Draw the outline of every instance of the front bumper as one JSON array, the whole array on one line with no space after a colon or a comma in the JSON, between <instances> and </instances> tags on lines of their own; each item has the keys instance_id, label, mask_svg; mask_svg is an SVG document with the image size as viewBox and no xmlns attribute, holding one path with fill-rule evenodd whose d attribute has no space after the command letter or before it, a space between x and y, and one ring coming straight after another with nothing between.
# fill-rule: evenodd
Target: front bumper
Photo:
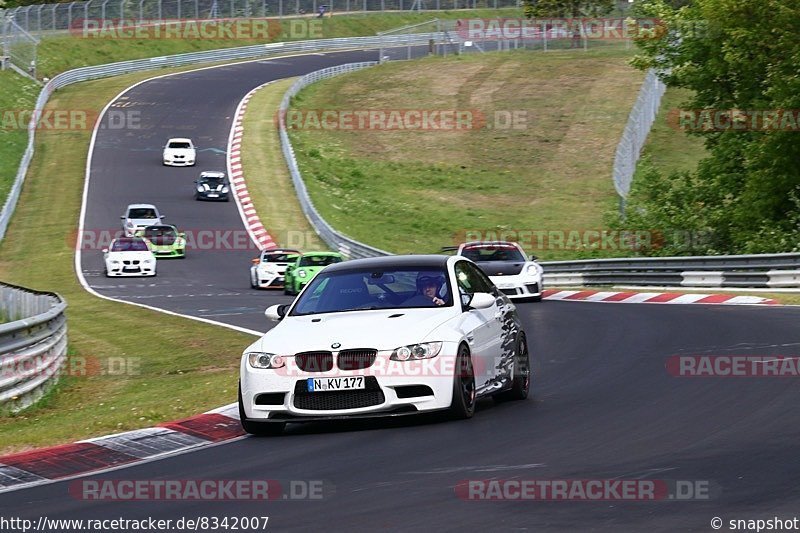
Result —
<instances>
[{"instance_id":1,"label":"front bumper","mask_svg":"<svg viewBox=\"0 0 800 533\"><path fill-rule=\"evenodd\" d=\"M177 248L173 249L169 248L151 248L151 252L159 259L164 258L185 258L185 248Z\"/></svg>"},{"instance_id":2,"label":"front bumper","mask_svg":"<svg viewBox=\"0 0 800 533\"><path fill-rule=\"evenodd\" d=\"M256 274L256 285L260 288L284 288L284 272L279 272L281 273L257 271Z\"/></svg>"},{"instance_id":3,"label":"front bumper","mask_svg":"<svg viewBox=\"0 0 800 533\"><path fill-rule=\"evenodd\" d=\"M251 368L243 358L240 372L243 408L248 419L254 421L280 421L305 422L343 418L360 418L378 416L394 416L430 412L449 408L452 402L454 371L452 367L455 356L441 354L427 363L416 361L413 367L403 368L408 362L388 361L389 353L381 352L371 368L344 371L335 368L327 372L305 372L292 365L272 370ZM307 387L308 378L343 377L364 376L366 388L362 390L308 392Z\"/></svg>"},{"instance_id":4,"label":"front bumper","mask_svg":"<svg viewBox=\"0 0 800 533\"><path fill-rule=\"evenodd\" d=\"M491 281L505 294L512 299L523 299L541 297L543 289L542 277L538 276L532 276L514 275L512 276L490 276Z\"/></svg>"},{"instance_id":5,"label":"front bumper","mask_svg":"<svg viewBox=\"0 0 800 533\"><path fill-rule=\"evenodd\" d=\"M229 193L225 193L205 192L201 193L197 192L196 195L196 200L219 201L228 201L229 197Z\"/></svg>"},{"instance_id":6,"label":"front bumper","mask_svg":"<svg viewBox=\"0 0 800 533\"><path fill-rule=\"evenodd\" d=\"M109 277L148 277L156 275L156 264L147 265L129 266L123 264L115 265L106 262L106 272Z\"/></svg>"},{"instance_id":7,"label":"front bumper","mask_svg":"<svg viewBox=\"0 0 800 533\"><path fill-rule=\"evenodd\" d=\"M195 159L179 159L163 158L163 164L167 166L195 166Z\"/></svg>"}]
</instances>

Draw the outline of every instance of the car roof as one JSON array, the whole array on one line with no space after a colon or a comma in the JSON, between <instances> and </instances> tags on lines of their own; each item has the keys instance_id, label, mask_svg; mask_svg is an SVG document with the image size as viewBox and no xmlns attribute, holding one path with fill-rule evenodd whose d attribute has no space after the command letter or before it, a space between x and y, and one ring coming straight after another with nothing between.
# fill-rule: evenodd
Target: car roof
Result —
<instances>
[{"instance_id":1,"label":"car roof","mask_svg":"<svg viewBox=\"0 0 800 533\"><path fill-rule=\"evenodd\" d=\"M225 172L219 171L202 171L200 175L201 178L206 177L225 177Z\"/></svg>"},{"instance_id":2,"label":"car roof","mask_svg":"<svg viewBox=\"0 0 800 533\"><path fill-rule=\"evenodd\" d=\"M190 142L191 144L191 139L189 138L169 138L167 142Z\"/></svg>"},{"instance_id":3,"label":"car roof","mask_svg":"<svg viewBox=\"0 0 800 533\"><path fill-rule=\"evenodd\" d=\"M300 254L302 253L298 250L294 249L282 248L270 248L272 249L267 249L263 251L264 254L275 253L285 253Z\"/></svg>"},{"instance_id":4,"label":"car roof","mask_svg":"<svg viewBox=\"0 0 800 533\"><path fill-rule=\"evenodd\" d=\"M462 248L471 248L494 247L512 247L517 248L519 247L518 243L510 241L469 241L471 242L466 242L461 245Z\"/></svg>"},{"instance_id":5,"label":"car roof","mask_svg":"<svg viewBox=\"0 0 800 533\"><path fill-rule=\"evenodd\" d=\"M128 211L129 209L142 208L151 208L157 210L156 206L152 204L148 204L140 203L138 204L129 204L127 207Z\"/></svg>"},{"instance_id":6,"label":"car roof","mask_svg":"<svg viewBox=\"0 0 800 533\"><path fill-rule=\"evenodd\" d=\"M358 270L375 268L378 269L401 268L445 268L451 256L437 255L393 255L391 256L385 256L352 260L327 266L325 271L337 271Z\"/></svg>"}]
</instances>

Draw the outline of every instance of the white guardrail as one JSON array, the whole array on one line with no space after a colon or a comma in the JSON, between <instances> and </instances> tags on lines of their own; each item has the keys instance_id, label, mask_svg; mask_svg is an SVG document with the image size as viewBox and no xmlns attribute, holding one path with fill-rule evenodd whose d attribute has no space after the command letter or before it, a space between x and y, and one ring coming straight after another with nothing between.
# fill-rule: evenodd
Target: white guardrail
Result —
<instances>
[{"instance_id":1,"label":"white guardrail","mask_svg":"<svg viewBox=\"0 0 800 533\"><path fill-rule=\"evenodd\" d=\"M34 291L20 287L0 283L0 306L7 320L0 325L0 411L18 411L37 401L50 387L56 383L67 356L67 324L65 315L66 303L58 294Z\"/></svg>"}]
</instances>

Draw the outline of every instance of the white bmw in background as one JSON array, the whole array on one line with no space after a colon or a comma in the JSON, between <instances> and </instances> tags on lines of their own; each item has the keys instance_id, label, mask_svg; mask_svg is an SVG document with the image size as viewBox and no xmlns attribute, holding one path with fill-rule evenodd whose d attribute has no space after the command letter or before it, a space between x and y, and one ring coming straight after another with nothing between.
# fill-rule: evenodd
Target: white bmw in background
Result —
<instances>
[{"instance_id":1,"label":"white bmw in background","mask_svg":"<svg viewBox=\"0 0 800 533\"><path fill-rule=\"evenodd\" d=\"M156 257L150 250L145 240L139 237L120 237L112 241L108 249L103 250L104 255L105 273L106 277L141 276L156 276Z\"/></svg>"},{"instance_id":2,"label":"white bmw in background","mask_svg":"<svg viewBox=\"0 0 800 533\"><path fill-rule=\"evenodd\" d=\"M530 260L526 258L525 251L518 243L505 241L476 241L461 244L457 250L457 254L468 258L475 262L501 291L513 300L520 300L541 301L543 292L543 269L536 260L536 256L531 256Z\"/></svg>"},{"instance_id":3,"label":"white bmw in background","mask_svg":"<svg viewBox=\"0 0 800 533\"><path fill-rule=\"evenodd\" d=\"M477 399L488 394L497 398L526 399L531 379L527 341L514 305L499 291L474 263L460 256L414 256L394 256L348 261L327 266L307 285L292 304L272 306L265 311L268 318L281 321L243 352L240 368L239 410L242 427L251 434L279 434L288 422L304 422L351 417L395 416L446 410L455 418L471 418Z\"/></svg>"},{"instance_id":4,"label":"white bmw in background","mask_svg":"<svg viewBox=\"0 0 800 533\"><path fill-rule=\"evenodd\" d=\"M196 150L191 140L187 138L172 138L167 141L163 151L163 165L170 166L193 166L196 162Z\"/></svg>"}]
</instances>

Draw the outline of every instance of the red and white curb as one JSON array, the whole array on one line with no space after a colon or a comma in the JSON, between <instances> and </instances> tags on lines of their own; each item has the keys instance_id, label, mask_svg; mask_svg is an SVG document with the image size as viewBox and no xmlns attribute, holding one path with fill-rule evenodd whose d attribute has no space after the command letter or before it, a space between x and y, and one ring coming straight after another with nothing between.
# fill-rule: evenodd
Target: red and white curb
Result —
<instances>
[{"instance_id":1,"label":"red and white curb","mask_svg":"<svg viewBox=\"0 0 800 533\"><path fill-rule=\"evenodd\" d=\"M244 133L243 119L249 101L258 90L272 82L269 82L252 90L245 95L238 105L234 116L233 123L229 137L227 162L228 172L235 199L245 226L252 239L261 250L278 247L267 230L263 225L257 213L246 184L242 166L241 155L242 141Z\"/></svg>"},{"instance_id":2,"label":"red and white curb","mask_svg":"<svg viewBox=\"0 0 800 533\"><path fill-rule=\"evenodd\" d=\"M581 301L611 303L638 303L661 304L706 304L729 305L780 305L777 300L753 296L741 296L718 294L679 293L633 292L600 291L590 290L551 290L543 291L543 299L547 300L568 301Z\"/></svg>"},{"instance_id":3,"label":"red and white curb","mask_svg":"<svg viewBox=\"0 0 800 533\"><path fill-rule=\"evenodd\" d=\"M206 413L181 420L162 423L157 426L51 447L34 450L0 457L0 493L111 470L179 454L243 437L245 433L240 426L237 404L232 404Z\"/></svg>"}]
</instances>

